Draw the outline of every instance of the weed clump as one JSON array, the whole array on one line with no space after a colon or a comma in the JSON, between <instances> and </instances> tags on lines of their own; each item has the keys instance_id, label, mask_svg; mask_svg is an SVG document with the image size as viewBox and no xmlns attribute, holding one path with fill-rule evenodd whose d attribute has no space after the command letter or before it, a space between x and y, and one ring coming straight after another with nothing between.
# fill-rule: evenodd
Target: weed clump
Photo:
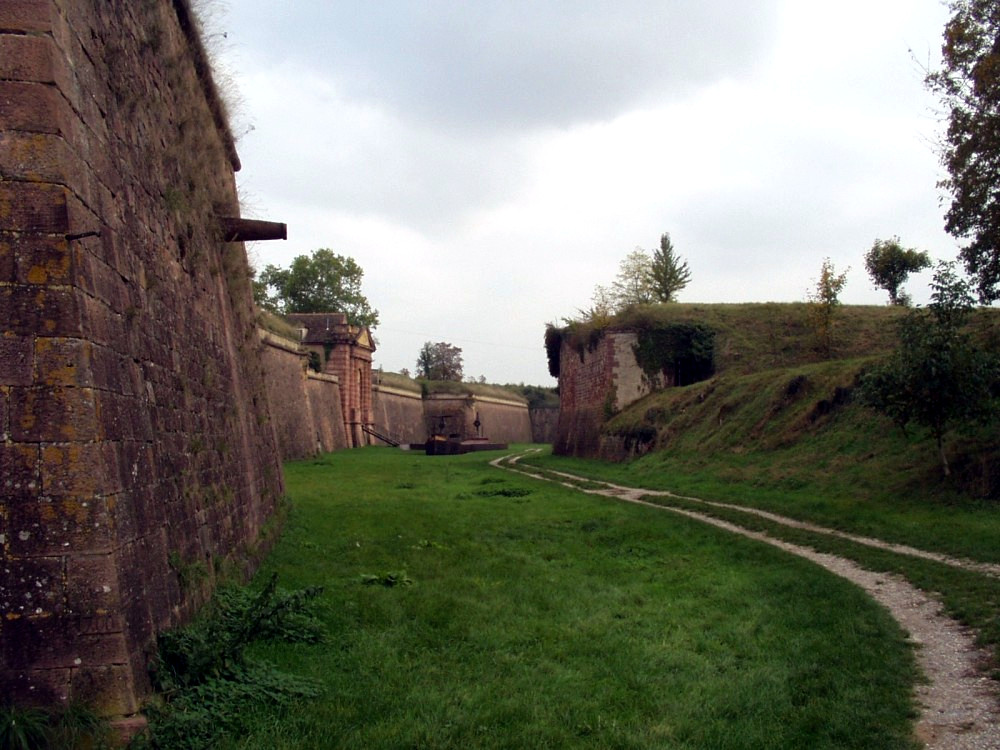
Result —
<instances>
[{"instance_id":1,"label":"weed clump","mask_svg":"<svg viewBox=\"0 0 1000 750\"><path fill-rule=\"evenodd\" d=\"M408 586L413 583L412 579L408 576L405 570L393 571L375 574L362 574L359 581L364 585L374 586L377 585L388 588L392 588L398 586Z\"/></svg>"},{"instance_id":2,"label":"weed clump","mask_svg":"<svg viewBox=\"0 0 1000 750\"><path fill-rule=\"evenodd\" d=\"M0 750L71 750L77 748L95 749L110 747L111 733L109 725L86 706L72 704L55 710L9 705L0 705Z\"/></svg>"},{"instance_id":3,"label":"weed clump","mask_svg":"<svg viewBox=\"0 0 1000 750\"><path fill-rule=\"evenodd\" d=\"M149 734L142 742L153 748L211 748L224 734L238 731L249 715L262 709L282 707L300 699L317 697L321 691L316 681L281 672L268 663L249 656L246 649L254 643L272 641L318 643L324 640L323 626L310 611L313 600L323 591L318 586L288 593L277 589L277 576L273 575L260 592L235 587L220 590L209 605L205 614L188 626L160 634L157 653L151 665L151 675L158 699L145 709L149 720Z\"/></svg>"}]
</instances>

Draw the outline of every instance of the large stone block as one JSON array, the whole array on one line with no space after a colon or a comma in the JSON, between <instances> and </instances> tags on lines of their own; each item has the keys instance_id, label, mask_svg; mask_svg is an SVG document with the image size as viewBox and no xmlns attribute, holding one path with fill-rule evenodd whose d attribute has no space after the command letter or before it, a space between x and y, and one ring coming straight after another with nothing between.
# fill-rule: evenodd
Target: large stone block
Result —
<instances>
[{"instance_id":1,"label":"large stone block","mask_svg":"<svg viewBox=\"0 0 1000 750\"><path fill-rule=\"evenodd\" d=\"M0 286L0 322L7 333L28 336L35 335L73 337L79 337L82 331L79 300L74 290L64 287L55 288L40 286L15 285L11 286Z\"/></svg>"},{"instance_id":2,"label":"large stone block","mask_svg":"<svg viewBox=\"0 0 1000 750\"><path fill-rule=\"evenodd\" d=\"M45 84L10 81L0 81L0 130L58 134L69 130L65 124L67 112L59 97L59 92L53 87Z\"/></svg>"},{"instance_id":3,"label":"large stone block","mask_svg":"<svg viewBox=\"0 0 1000 750\"><path fill-rule=\"evenodd\" d=\"M48 32L52 30L53 17L54 11L51 3L47 0L5 0L0 5L0 31L31 32Z\"/></svg>"},{"instance_id":4,"label":"large stone block","mask_svg":"<svg viewBox=\"0 0 1000 750\"><path fill-rule=\"evenodd\" d=\"M29 496L37 492L40 487L39 466L39 446L32 444L25 445L10 443L0 443L0 498L4 498L4 504L9 504L19 498Z\"/></svg>"},{"instance_id":5,"label":"large stone block","mask_svg":"<svg viewBox=\"0 0 1000 750\"><path fill-rule=\"evenodd\" d=\"M25 497L9 506L7 523L10 529L8 548L12 557L58 556L72 553L110 551L114 546L112 521L103 498L55 497L36 497Z\"/></svg>"},{"instance_id":6,"label":"large stone block","mask_svg":"<svg viewBox=\"0 0 1000 750\"><path fill-rule=\"evenodd\" d=\"M28 559L7 559L0 564L3 575L0 579L0 615L7 620L28 617L44 617L63 614L65 609L63 580L64 562L61 557L39 557ZM29 542L33 531L13 525L9 529L9 536L19 542Z\"/></svg>"},{"instance_id":7,"label":"large stone block","mask_svg":"<svg viewBox=\"0 0 1000 750\"><path fill-rule=\"evenodd\" d=\"M9 242L15 265L14 280L26 285L69 285L74 279L76 249L62 237L28 236L15 237Z\"/></svg>"},{"instance_id":8,"label":"large stone block","mask_svg":"<svg viewBox=\"0 0 1000 750\"><path fill-rule=\"evenodd\" d=\"M90 442L98 437L95 391L91 389L42 386L11 389L11 435L16 442Z\"/></svg>"},{"instance_id":9,"label":"large stone block","mask_svg":"<svg viewBox=\"0 0 1000 750\"><path fill-rule=\"evenodd\" d=\"M0 177L11 180L67 186L85 205L95 206L99 199L96 188L89 172L62 136L46 133L0 132Z\"/></svg>"},{"instance_id":10,"label":"large stone block","mask_svg":"<svg viewBox=\"0 0 1000 750\"><path fill-rule=\"evenodd\" d=\"M17 697L17 704L50 708L55 705L68 703L70 696L70 677L71 669L33 669L4 670L0 675L0 680L6 689L6 695Z\"/></svg>"},{"instance_id":11,"label":"large stone block","mask_svg":"<svg viewBox=\"0 0 1000 750\"><path fill-rule=\"evenodd\" d=\"M67 559L66 597L69 610L78 616L93 616L115 611L120 602L120 588L116 561L110 552L103 554L77 554Z\"/></svg>"},{"instance_id":12,"label":"large stone block","mask_svg":"<svg viewBox=\"0 0 1000 750\"><path fill-rule=\"evenodd\" d=\"M90 443L51 443L41 445L41 458L42 494L48 498L65 498L87 502L90 498L99 497L109 492L114 486L107 481L101 446L98 442Z\"/></svg>"},{"instance_id":13,"label":"large stone block","mask_svg":"<svg viewBox=\"0 0 1000 750\"><path fill-rule=\"evenodd\" d=\"M6 621L3 626L2 651L3 662L8 669L69 669L95 665L121 663L127 661L128 653L121 630L121 618L105 617L99 618L72 617L65 620L51 617L22 618ZM117 621L118 629L110 632L87 632L88 624L93 619Z\"/></svg>"},{"instance_id":14,"label":"large stone block","mask_svg":"<svg viewBox=\"0 0 1000 750\"><path fill-rule=\"evenodd\" d=\"M16 34L0 34L0 78L13 81L35 82L48 84L55 83L53 64L55 59L52 39L48 36Z\"/></svg>"},{"instance_id":15,"label":"large stone block","mask_svg":"<svg viewBox=\"0 0 1000 750\"><path fill-rule=\"evenodd\" d=\"M35 342L34 352L35 368L35 382L40 385L74 387L72 386L94 387L92 365L94 345L87 341L73 338L37 338Z\"/></svg>"},{"instance_id":16,"label":"large stone block","mask_svg":"<svg viewBox=\"0 0 1000 750\"><path fill-rule=\"evenodd\" d=\"M89 706L106 715L119 716L134 714L139 710L131 667L124 665L82 667L71 671L70 683L70 694L72 702Z\"/></svg>"},{"instance_id":17,"label":"large stone block","mask_svg":"<svg viewBox=\"0 0 1000 750\"><path fill-rule=\"evenodd\" d=\"M31 337L0 333L0 385L17 386L26 386L31 384L33 359L32 352L32 342Z\"/></svg>"}]
</instances>

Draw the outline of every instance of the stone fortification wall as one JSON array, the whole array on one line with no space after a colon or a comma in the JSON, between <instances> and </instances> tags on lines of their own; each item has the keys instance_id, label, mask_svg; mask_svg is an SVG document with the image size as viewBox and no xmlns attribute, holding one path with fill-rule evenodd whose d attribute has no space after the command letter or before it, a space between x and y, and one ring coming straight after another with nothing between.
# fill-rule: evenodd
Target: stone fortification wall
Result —
<instances>
[{"instance_id":1,"label":"stone fortification wall","mask_svg":"<svg viewBox=\"0 0 1000 750\"><path fill-rule=\"evenodd\" d=\"M532 430L528 408L525 403L477 396L471 405L474 422L475 412L479 413L483 435L496 442L513 443L531 442Z\"/></svg>"},{"instance_id":2,"label":"stone fortification wall","mask_svg":"<svg viewBox=\"0 0 1000 750\"><path fill-rule=\"evenodd\" d=\"M316 451L315 433L307 390L307 356L298 345L263 331L259 331L261 338L259 354L266 376L271 418L282 459L289 460L313 456Z\"/></svg>"},{"instance_id":3,"label":"stone fortification wall","mask_svg":"<svg viewBox=\"0 0 1000 750\"><path fill-rule=\"evenodd\" d=\"M308 370L308 351L299 344L259 329L261 343L259 354L266 376L270 411L282 460L295 460L346 447L347 441L343 416L339 380L335 376L313 373Z\"/></svg>"},{"instance_id":4,"label":"stone fortification wall","mask_svg":"<svg viewBox=\"0 0 1000 750\"><path fill-rule=\"evenodd\" d=\"M338 379L329 375L308 371L306 392L309 400L316 443L315 447L317 452L329 452L349 447L343 414L340 388Z\"/></svg>"},{"instance_id":5,"label":"stone fortification wall","mask_svg":"<svg viewBox=\"0 0 1000 750\"><path fill-rule=\"evenodd\" d=\"M530 414L532 442L539 443L553 443L556 439L559 414L559 407L542 407L530 409Z\"/></svg>"},{"instance_id":6,"label":"stone fortification wall","mask_svg":"<svg viewBox=\"0 0 1000 750\"><path fill-rule=\"evenodd\" d=\"M374 429L378 432L403 444L424 442L427 438L426 429L424 422L424 408L422 394L418 391L411 391L393 387L372 384Z\"/></svg>"},{"instance_id":7,"label":"stone fortification wall","mask_svg":"<svg viewBox=\"0 0 1000 750\"><path fill-rule=\"evenodd\" d=\"M233 171L238 165L185 0L6 0L0 3L0 472L0 695L17 702L80 701L112 716L133 713L148 688L146 664L156 632L183 622L209 594L217 570L252 564L236 555L266 544L265 525L284 489L260 363L244 246L222 243L217 216L239 216Z\"/></svg>"},{"instance_id":8,"label":"stone fortification wall","mask_svg":"<svg viewBox=\"0 0 1000 750\"><path fill-rule=\"evenodd\" d=\"M527 404L523 402L469 394L429 394L424 401L424 416L427 424L437 424L441 418L445 418L446 432L457 434L463 439L475 438L478 433L475 423L477 414L481 423L481 435L495 442L531 442L531 424Z\"/></svg>"}]
</instances>

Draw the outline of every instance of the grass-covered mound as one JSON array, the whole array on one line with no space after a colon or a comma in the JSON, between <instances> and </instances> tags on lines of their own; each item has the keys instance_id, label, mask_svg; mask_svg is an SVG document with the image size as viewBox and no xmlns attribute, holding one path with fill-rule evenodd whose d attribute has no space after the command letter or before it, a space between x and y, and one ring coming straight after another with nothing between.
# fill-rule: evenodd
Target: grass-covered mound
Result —
<instances>
[{"instance_id":1,"label":"grass-covered mound","mask_svg":"<svg viewBox=\"0 0 1000 750\"><path fill-rule=\"evenodd\" d=\"M1000 442L995 427L971 427L948 434L946 444L955 476L944 479L934 442L923 429L913 425L905 435L890 420L856 403L856 389L861 375L876 359L866 358L813 364L743 375L726 374L683 388L668 389L649 395L611 418L602 430L617 455L638 454L645 456L629 466L629 475L660 475L687 487L695 487L703 476L715 484L729 484L738 495L748 485L780 495L807 486L828 497L849 498L860 505L877 501L891 507L901 499L916 498L933 503L953 503L975 498L1000 499ZM839 510L831 512L831 521L840 516Z\"/></svg>"}]
</instances>

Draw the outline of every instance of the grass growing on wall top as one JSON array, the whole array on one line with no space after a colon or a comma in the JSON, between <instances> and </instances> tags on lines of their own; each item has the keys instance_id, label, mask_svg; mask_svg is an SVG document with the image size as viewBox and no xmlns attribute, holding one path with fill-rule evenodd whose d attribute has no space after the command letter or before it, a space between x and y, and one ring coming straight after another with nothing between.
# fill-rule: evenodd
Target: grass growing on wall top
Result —
<instances>
[{"instance_id":1,"label":"grass growing on wall top","mask_svg":"<svg viewBox=\"0 0 1000 750\"><path fill-rule=\"evenodd\" d=\"M373 373L373 382L377 385L384 385L384 386L417 393L421 393L422 389L419 382L405 375L399 373L389 372L379 370Z\"/></svg>"},{"instance_id":2,"label":"grass growing on wall top","mask_svg":"<svg viewBox=\"0 0 1000 750\"><path fill-rule=\"evenodd\" d=\"M301 344L302 337L300 328L296 326L280 315L261 308L257 308L257 324L263 329L288 340L296 345Z\"/></svg>"},{"instance_id":3,"label":"grass growing on wall top","mask_svg":"<svg viewBox=\"0 0 1000 750\"><path fill-rule=\"evenodd\" d=\"M452 395L465 395L496 398L504 400L527 404L527 398L503 386L498 385L453 381L434 381L420 379L425 395L447 394Z\"/></svg>"},{"instance_id":4,"label":"grass growing on wall top","mask_svg":"<svg viewBox=\"0 0 1000 750\"><path fill-rule=\"evenodd\" d=\"M287 587L325 586L320 605L331 643L322 649L290 645L268 646L260 654L324 685L323 696L251 727L249 735L222 748L371 747L774 748L909 748L913 662L896 625L855 587L781 552L648 508L629 506L501 472L486 463L495 454L433 457L371 447L286 465L286 481L293 508L285 534L260 573L265 578L275 571Z\"/></svg>"}]
</instances>

